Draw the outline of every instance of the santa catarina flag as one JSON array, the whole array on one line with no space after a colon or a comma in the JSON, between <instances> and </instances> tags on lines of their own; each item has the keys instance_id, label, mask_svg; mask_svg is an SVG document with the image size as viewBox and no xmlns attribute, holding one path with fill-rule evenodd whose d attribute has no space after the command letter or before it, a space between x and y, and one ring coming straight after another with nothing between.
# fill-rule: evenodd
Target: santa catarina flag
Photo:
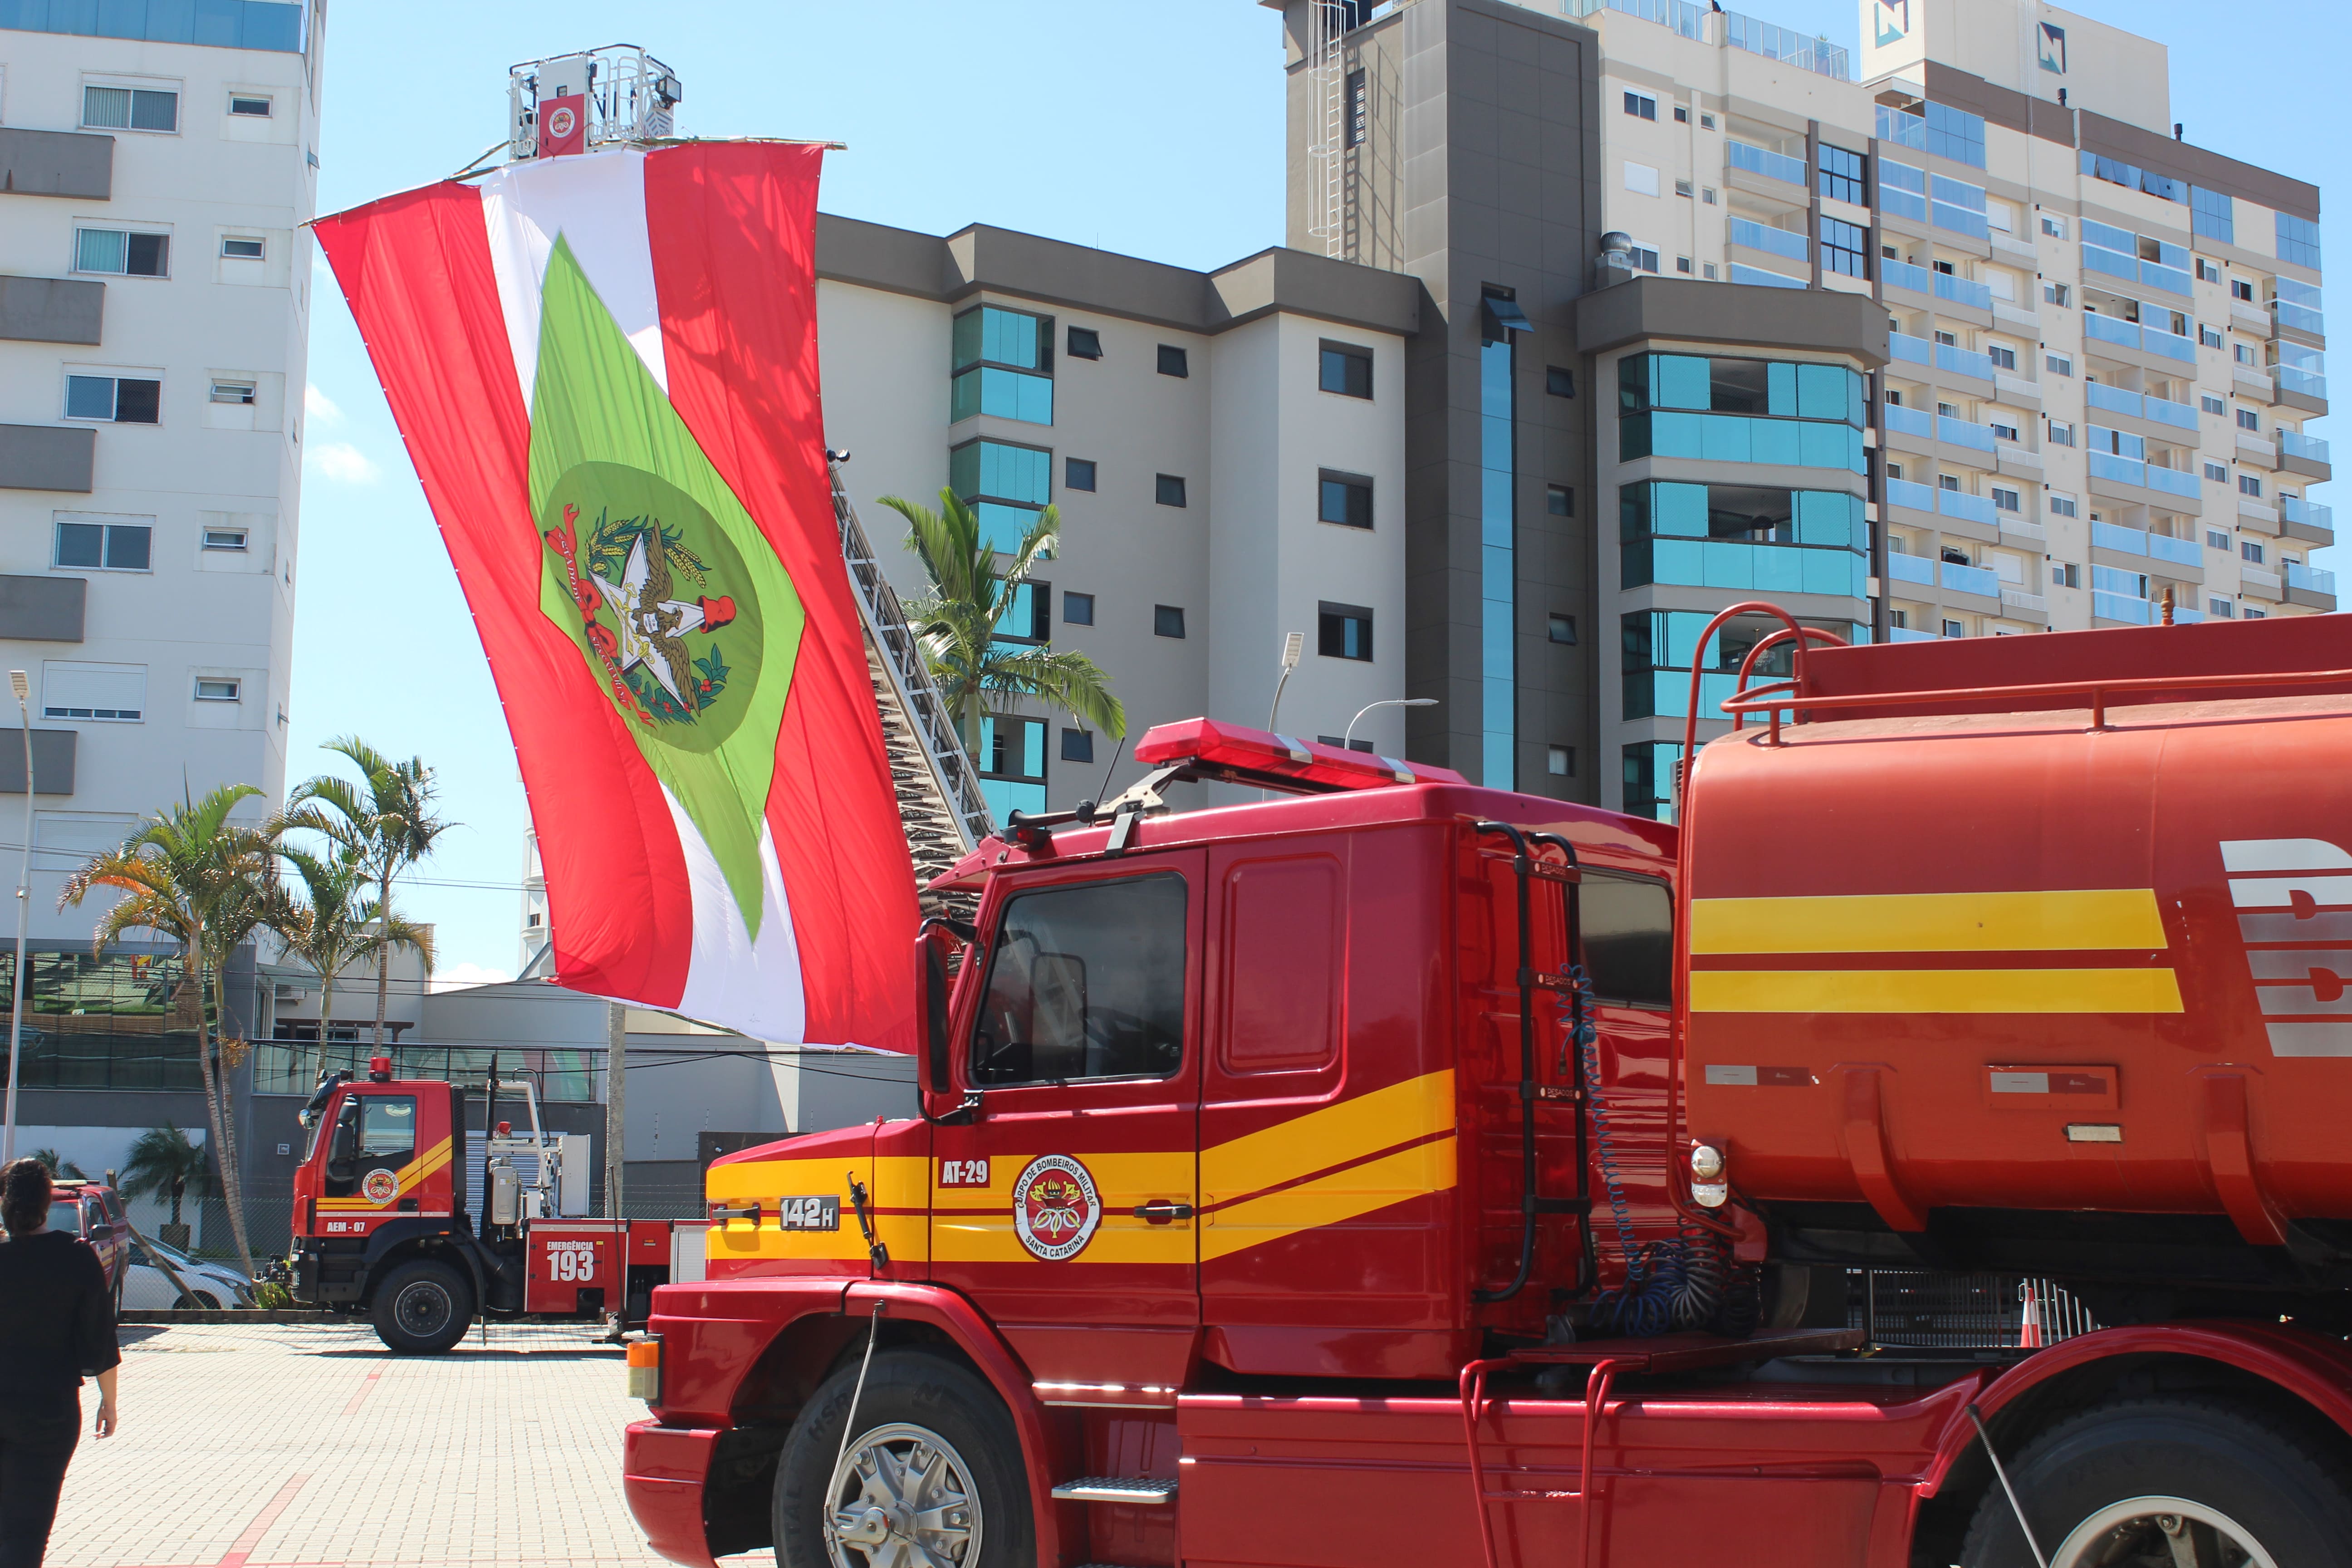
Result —
<instances>
[{"instance_id":1,"label":"santa catarina flag","mask_svg":"<svg viewBox=\"0 0 2352 1568\"><path fill-rule=\"evenodd\" d=\"M813 250L820 149L772 143L709 142L515 164L475 182L429 185L315 224L357 321L469 603L517 748L544 871L559 983L779 1040L911 1049L915 884L834 515L823 448Z\"/></svg>"}]
</instances>

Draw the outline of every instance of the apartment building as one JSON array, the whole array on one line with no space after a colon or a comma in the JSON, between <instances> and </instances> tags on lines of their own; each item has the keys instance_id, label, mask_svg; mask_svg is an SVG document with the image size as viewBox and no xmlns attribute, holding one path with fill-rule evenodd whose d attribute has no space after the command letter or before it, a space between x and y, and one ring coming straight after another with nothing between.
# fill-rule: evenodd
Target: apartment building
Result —
<instances>
[{"instance_id":1,"label":"apartment building","mask_svg":"<svg viewBox=\"0 0 2352 1568\"><path fill-rule=\"evenodd\" d=\"M262 0L110 0L102 5L0 0L0 667L26 673L33 767L12 701L0 737L0 800L12 869L26 784L33 792L31 930L20 1121L53 1128L204 1124L192 1036L168 1005L176 971L155 942L129 942L93 957L89 938L100 904L57 910L63 876L162 805L241 782L264 792L240 814L257 817L283 796L310 261L324 5ZM249 1020L250 969L240 964L232 1005ZM15 955L0 946L0 995Z\"/></svg>"},{"instance_id":2,"label":"apartment building","mask_svg":"<svg viewBox=\"0 0 2352 1568\"><path fill-rule=\"evenodd\" d=\"M1695 676L1707 714L1764 627L1736 623L1706 649L1693 646L1715 610L1755 595L1848 639L1983 636L2333 610L2334 579L2308 558L2334 539L2330 509L2307 492L2330 476L2327 444L2305 426L2326 412L2316 188L2190 143L2170 121L2165 46L2031 0L1861 0L1863 55L1688 0L1263 1L1284 12L1289 58L1289 243L1421 278L1428 294L1409 361L1407 598L1409 689L1443 704L1416 717L1412 753L1498 782L1664 815Z\"/></svg>"}]
</instances>

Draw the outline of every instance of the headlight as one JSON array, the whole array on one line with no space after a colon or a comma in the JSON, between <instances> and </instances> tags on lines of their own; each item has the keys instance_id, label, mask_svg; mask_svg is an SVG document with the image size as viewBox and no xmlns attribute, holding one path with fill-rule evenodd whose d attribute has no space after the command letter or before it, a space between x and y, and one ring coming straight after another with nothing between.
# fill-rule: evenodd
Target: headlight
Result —
<instances>
[{"instance_id":1,"label":"headlight","mask_svg":"<svg viewBox=\"0 0 2352 1568\"><path fill-rule=\"evenodd\" d=\"M1716 1207L1726 1204L1728 1195L1727 1163L1724 1152L1711 1145L1698 1144L1692 1149L1690 1156L1691 1189L1694 1201L1702 1206Z\"/></svg>"}]
</instances>

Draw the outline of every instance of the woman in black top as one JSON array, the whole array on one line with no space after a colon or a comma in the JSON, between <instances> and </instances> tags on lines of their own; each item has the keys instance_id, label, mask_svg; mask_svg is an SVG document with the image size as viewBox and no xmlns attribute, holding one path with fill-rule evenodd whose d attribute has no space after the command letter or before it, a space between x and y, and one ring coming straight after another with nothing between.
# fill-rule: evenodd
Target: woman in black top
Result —
<instances>
[{"instance_id":1,"label":"woman in black top","mask_svg":"<svg viewBox=\"0 0 2352 1568\"><path fill-rule=\"evenodd\" d=\"M8 1233L0 1248L0 1568L40 1568L65 1473L78 1441L80 1415L79 1387L84 1374L96 1375L101 1392L95 1431L102 1438L118 1430L116 1394L119 1352L107 1279L100 1258L80 1237L46 1229L52 1194L51 1176L37 1161L23 1158L0 1170L0 1222Z\"/></svg>"}]
</instances>

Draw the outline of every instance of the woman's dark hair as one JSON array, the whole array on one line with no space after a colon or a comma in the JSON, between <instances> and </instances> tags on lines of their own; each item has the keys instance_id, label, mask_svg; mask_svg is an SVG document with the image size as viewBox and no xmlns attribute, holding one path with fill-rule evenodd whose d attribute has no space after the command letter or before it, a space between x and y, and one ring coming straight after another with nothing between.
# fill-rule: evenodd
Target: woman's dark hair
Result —
<instances>
[{"instance_id":1,"label":"woman's dark hair","mask_svg":"<svg viewBox=\"0 0 2352 1568\"><path fill-rule=\"evenodd\" d=\"M0 1170L0 1225L14 1236L28 1234L42 1227L47 1221L54 1184L48 1170L38 1160L24 1157Z\"/></svg>"}]
</instances>

